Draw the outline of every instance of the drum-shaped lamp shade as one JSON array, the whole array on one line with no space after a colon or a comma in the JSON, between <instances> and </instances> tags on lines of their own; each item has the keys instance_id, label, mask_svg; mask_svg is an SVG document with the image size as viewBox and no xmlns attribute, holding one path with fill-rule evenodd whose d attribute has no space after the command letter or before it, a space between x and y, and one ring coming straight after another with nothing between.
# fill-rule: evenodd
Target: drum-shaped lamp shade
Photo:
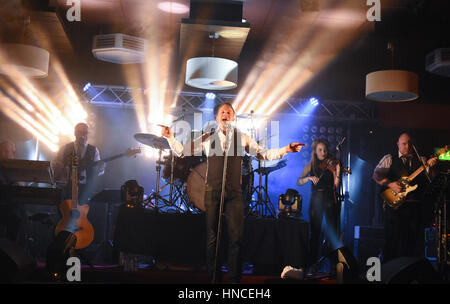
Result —
<instances>
[{"instance_id":1,"label":"drum-shaped lamp shade","mask_svg":"<svg viewBox=\"0 0 450 304\"><path fill-rule=\"evenodd\" d=\"M185 83L190 86L197 88L208 90L225 90L232 89L237 87L238 73L238 64L234 61L228 59L213 57L195 57L197 58L192 58L187 61Z\"/></svg>"},{"instance_id":2,"label":"drum-shaped lamp shade","mask_svg":"<svg viewBox=\"0 0 450 304\"><path fill-rule=\"evenodd\" d=\"M48 75L49 59L49 52L38 47L21 44L1 44L0 47L1 51L0 60L0 74L11 75L13 69L28 77L45 77Z\"/></svg>"},{"instance_id":3,"label":"drum-shaped lamp shade","mask_svg":"<svg viewBox=\"0 0 450 304\"><path fill-rule=\"evenodd\" d=\"M415 100L419 97L418 92L418 75L412 72L400 70L383 70L370 73L366 75L366 98L370 100L385 102L402 102Z\"/></svg>"}]
</instances>

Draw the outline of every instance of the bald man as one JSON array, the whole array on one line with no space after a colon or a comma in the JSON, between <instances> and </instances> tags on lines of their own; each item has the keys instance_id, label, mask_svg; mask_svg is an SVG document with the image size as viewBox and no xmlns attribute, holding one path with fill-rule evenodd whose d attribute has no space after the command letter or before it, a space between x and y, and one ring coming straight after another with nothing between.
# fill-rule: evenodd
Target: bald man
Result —
<instances>
[{"instance_id":1,"label":"bald man","mask_svg":"<svg viewBox=\"0 0 450 304\"><path fill-rule=\"evenodd\" d=\"M423 193L426 183L425 177L423 173L411 182L411 185L419 185L418 189L409 193L406 198L405 203L396 210L388 206L384 206L385 247L383 251L383 262L402 256L414 256L418 254L415 251L416 246L421 229L423 229L422 200ZM437 158L432 158L427 161L423 156L420 161L412 151L411 140L411 136L407 133L402 133L399 137L397 143L397 152L385 155L374 170L373 179L382 187L382 191L389 188L398 193L402 191L402 186L397 180L405 175L409 175L421 166L423 161L425 163L428 171L437 163Z\"/></svg>"},{"instance_id":2,"label":"bald man","mask_svg":"<svg viewBox=\"0 0 450 304\"><path fill-rule=\"evenodd\" d=\"M96 167L91 165L96 161L100 161L100 154L98 148L92 145L88 144L89 126L85 123L78 123L74 129L75 141L67 144L60 149L54 161L52 161L52 166L55 172L55 178L60 179L66 175L64 171L70 170L71 164L71 157L74 151L77 153L79 166L78 165L79 185L79 200L80 204L86 203L93 189L93 179L97 176L103 175L105 170L105 162L100 162ZM67 189L65 196L71 197L71 195L69 187L71 183L69 180Z\"/></svg>"}]
</instances>

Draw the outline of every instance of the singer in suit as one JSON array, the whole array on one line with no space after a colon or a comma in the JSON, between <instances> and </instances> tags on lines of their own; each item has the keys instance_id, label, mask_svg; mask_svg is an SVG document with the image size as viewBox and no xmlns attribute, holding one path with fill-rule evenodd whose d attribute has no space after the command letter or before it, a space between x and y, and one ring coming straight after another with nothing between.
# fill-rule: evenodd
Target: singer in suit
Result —
<instances>
[{"instance_id":1,"label":"singer in suit","mask_svg":"<svg viewBox=\"0 0 450 304\"><path fill-rule=\"evenodd\" d=\"M227 165L225 175L226 180L224 198L224 223L228 233L228 265L227 283L239 283L241 278L241 258L242 236L244 217L241 184L241 170L244 151L261 159L268 160L280 159L289 152L298 152L304 144L292 143L287 146L276 149L265 149L261 147L249 136L234 128L233 123L235 119L235 111L230 103L224 103L213 109L218 126L217 130L206 133L193 141L184 145L177 141L169 127L163 127L162 135L167 138L170 146L174 153L180 157L193 155L206 154L207 170L205 182L205 197L207 240L206 261L208 272L212 276L215 270L218 274L214 283L221 281L220 262L214 270L215 253L224 167L224 157L227 156Z\"/></svg>"}]
</instances>

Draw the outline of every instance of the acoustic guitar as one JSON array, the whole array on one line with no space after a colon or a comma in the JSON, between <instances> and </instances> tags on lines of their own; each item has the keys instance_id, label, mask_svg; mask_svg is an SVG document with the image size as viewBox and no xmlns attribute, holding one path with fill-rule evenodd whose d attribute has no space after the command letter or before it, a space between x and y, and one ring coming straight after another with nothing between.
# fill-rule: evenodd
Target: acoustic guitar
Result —
<instances>
[{"instance_id":1,"label":"acoustic guitar","mask_svg":"<svg viewBox=\"0 0 450 304\"><path fill-rule=\"evenodd\" d=\"M426 168L422 165L409 176L402 176L398 181L402 187L402 192L397 193L393 189L389 188L382 192L381 195L383 199L387 204L387 205L395 210L399 208L405 201L408 194L418 188L418 185L411 186L410 183ZM448 145L442 148L434 155L430 158L438 157L442 154L446 153L450 148Z\"/></svg>"},{"instance_id":2,"label":"acoustic guitar","mask_svg":"<svg viewBox=\"0 0 450 304\"><path fill-rule=\"evenodd\" d=\"M75 249L81 249L90 245L94 237L94 228L87 218L87 215L89 211L89 205L78 205L78 159L73 155L71 160L72 172L72 176L71 180L72 184L72 198L64 201L60 204L59 208L63 217L57 225L55 231L55 235L62 231L68 231L76 236L76 240ZM126 156L130 157L142 152L139 148L137 149L129 149L124 153L101 160L105 162L110 161L119 157ZM97 161L88 166L91 167L96 165L101 161Z\"/></svg>"}]
</instances>

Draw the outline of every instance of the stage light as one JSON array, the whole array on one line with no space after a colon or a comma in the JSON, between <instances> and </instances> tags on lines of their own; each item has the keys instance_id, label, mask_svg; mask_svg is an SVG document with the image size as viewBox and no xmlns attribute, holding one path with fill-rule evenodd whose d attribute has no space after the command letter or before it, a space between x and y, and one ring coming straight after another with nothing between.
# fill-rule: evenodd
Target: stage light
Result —
<instances>
[{"instance_id":1,"label":"stage light","mask_svg":"<svg viewBox=\"0 0 450 304\"><path fill-rule=\"evenodd\" d=\"M207 92L205 95L206 99L215 99L216 97L216 95L212 92Z\"/></svg>"},{"instance_id":2,"label":"stage light","mask_svg":"<svg viewBox=\"0 0 450 304\"><path fill-rule=\"evenodd\" d=\"M279 197L279 211L280 211L278 215L280 217L299 217L301 216L302 204L302 196L296 190L292 189L287 189L285 194L281 194Z\"/></svg>"},{"instance_id":3,"label":"stage light","mask_svg":"<svg viewBox=\"0 0 450 304\"><path fill-rule=\"evenodd\" d=\"M341 127L339 127L336 129L336 133L338 134L342 134L343 130Z\"/></svg>"},{"instance_id":4,"label":"stage light","mask_svg":"<svg viewBox=\"0 0 450 304\"><path fill-rule=\"evenodd\" d=\"M328 129L328 133L331 134L333 134L335 130L334 127L329 127Z\"/></svg>"},{"instance_id":5,"label":"stage light","mask_svg":"<svg viewBox=\"0 0 450 304\"><path fill-rule=\"evenodd\" d=\"M144 195L144 188L139 185L136 180L127 180L121 187L121 203L125 205L128 208L136 208L143 207Z\"/></svg>"},{"instance_id":6,"label":"stage light","mask_svg":"<svg viewBox=\"0 0 450 304\"><path fill-rule=\"evenodd\" d=\"M303 127L303 132L308 132L309 131L309 127L310 126L306 125L304 126Z\"/></svg>"},{"instance_id":7,"label":"stage light","mask_svg":"<svg viewBox=\"0 0 450 304\"><path fill-rule=\"evenodd\" d=\"M85 86L83 88L83 92L84 92L88 91L91 86L91 83L89 83L85 84Z\"/></svg>"},{"instance_id":8,"label":"stage light","mask_svg":"<svg viewBox=\"0 0 450 304\"><path fill-rule=\"evenodd\" d=\"M318 106L319 104L319 100L317 98L313 97L312 96L309 100L309 103L314 106Z\"/></svg>"},{"instance_id":9,"label":"stage light","mask_svg":"<svg viewBox=\"0 0 450 304\"><path fill-rule=\"evenodd\" d=\"M326 131L326 127L322 126L321 126L319 130L321 134L322 133L325 133Z\"/></svg>"},{"instance_id":10,"label":"stage light","mask_svg":"<svg viewBox=\"0 0 450 304\"><path fill-rule=\"evenodd\" d=\"M311 127L311 131L312 133L316 133L317 132L317 128L318 127L315 126Z\"/></svg>"}]
</instances>

